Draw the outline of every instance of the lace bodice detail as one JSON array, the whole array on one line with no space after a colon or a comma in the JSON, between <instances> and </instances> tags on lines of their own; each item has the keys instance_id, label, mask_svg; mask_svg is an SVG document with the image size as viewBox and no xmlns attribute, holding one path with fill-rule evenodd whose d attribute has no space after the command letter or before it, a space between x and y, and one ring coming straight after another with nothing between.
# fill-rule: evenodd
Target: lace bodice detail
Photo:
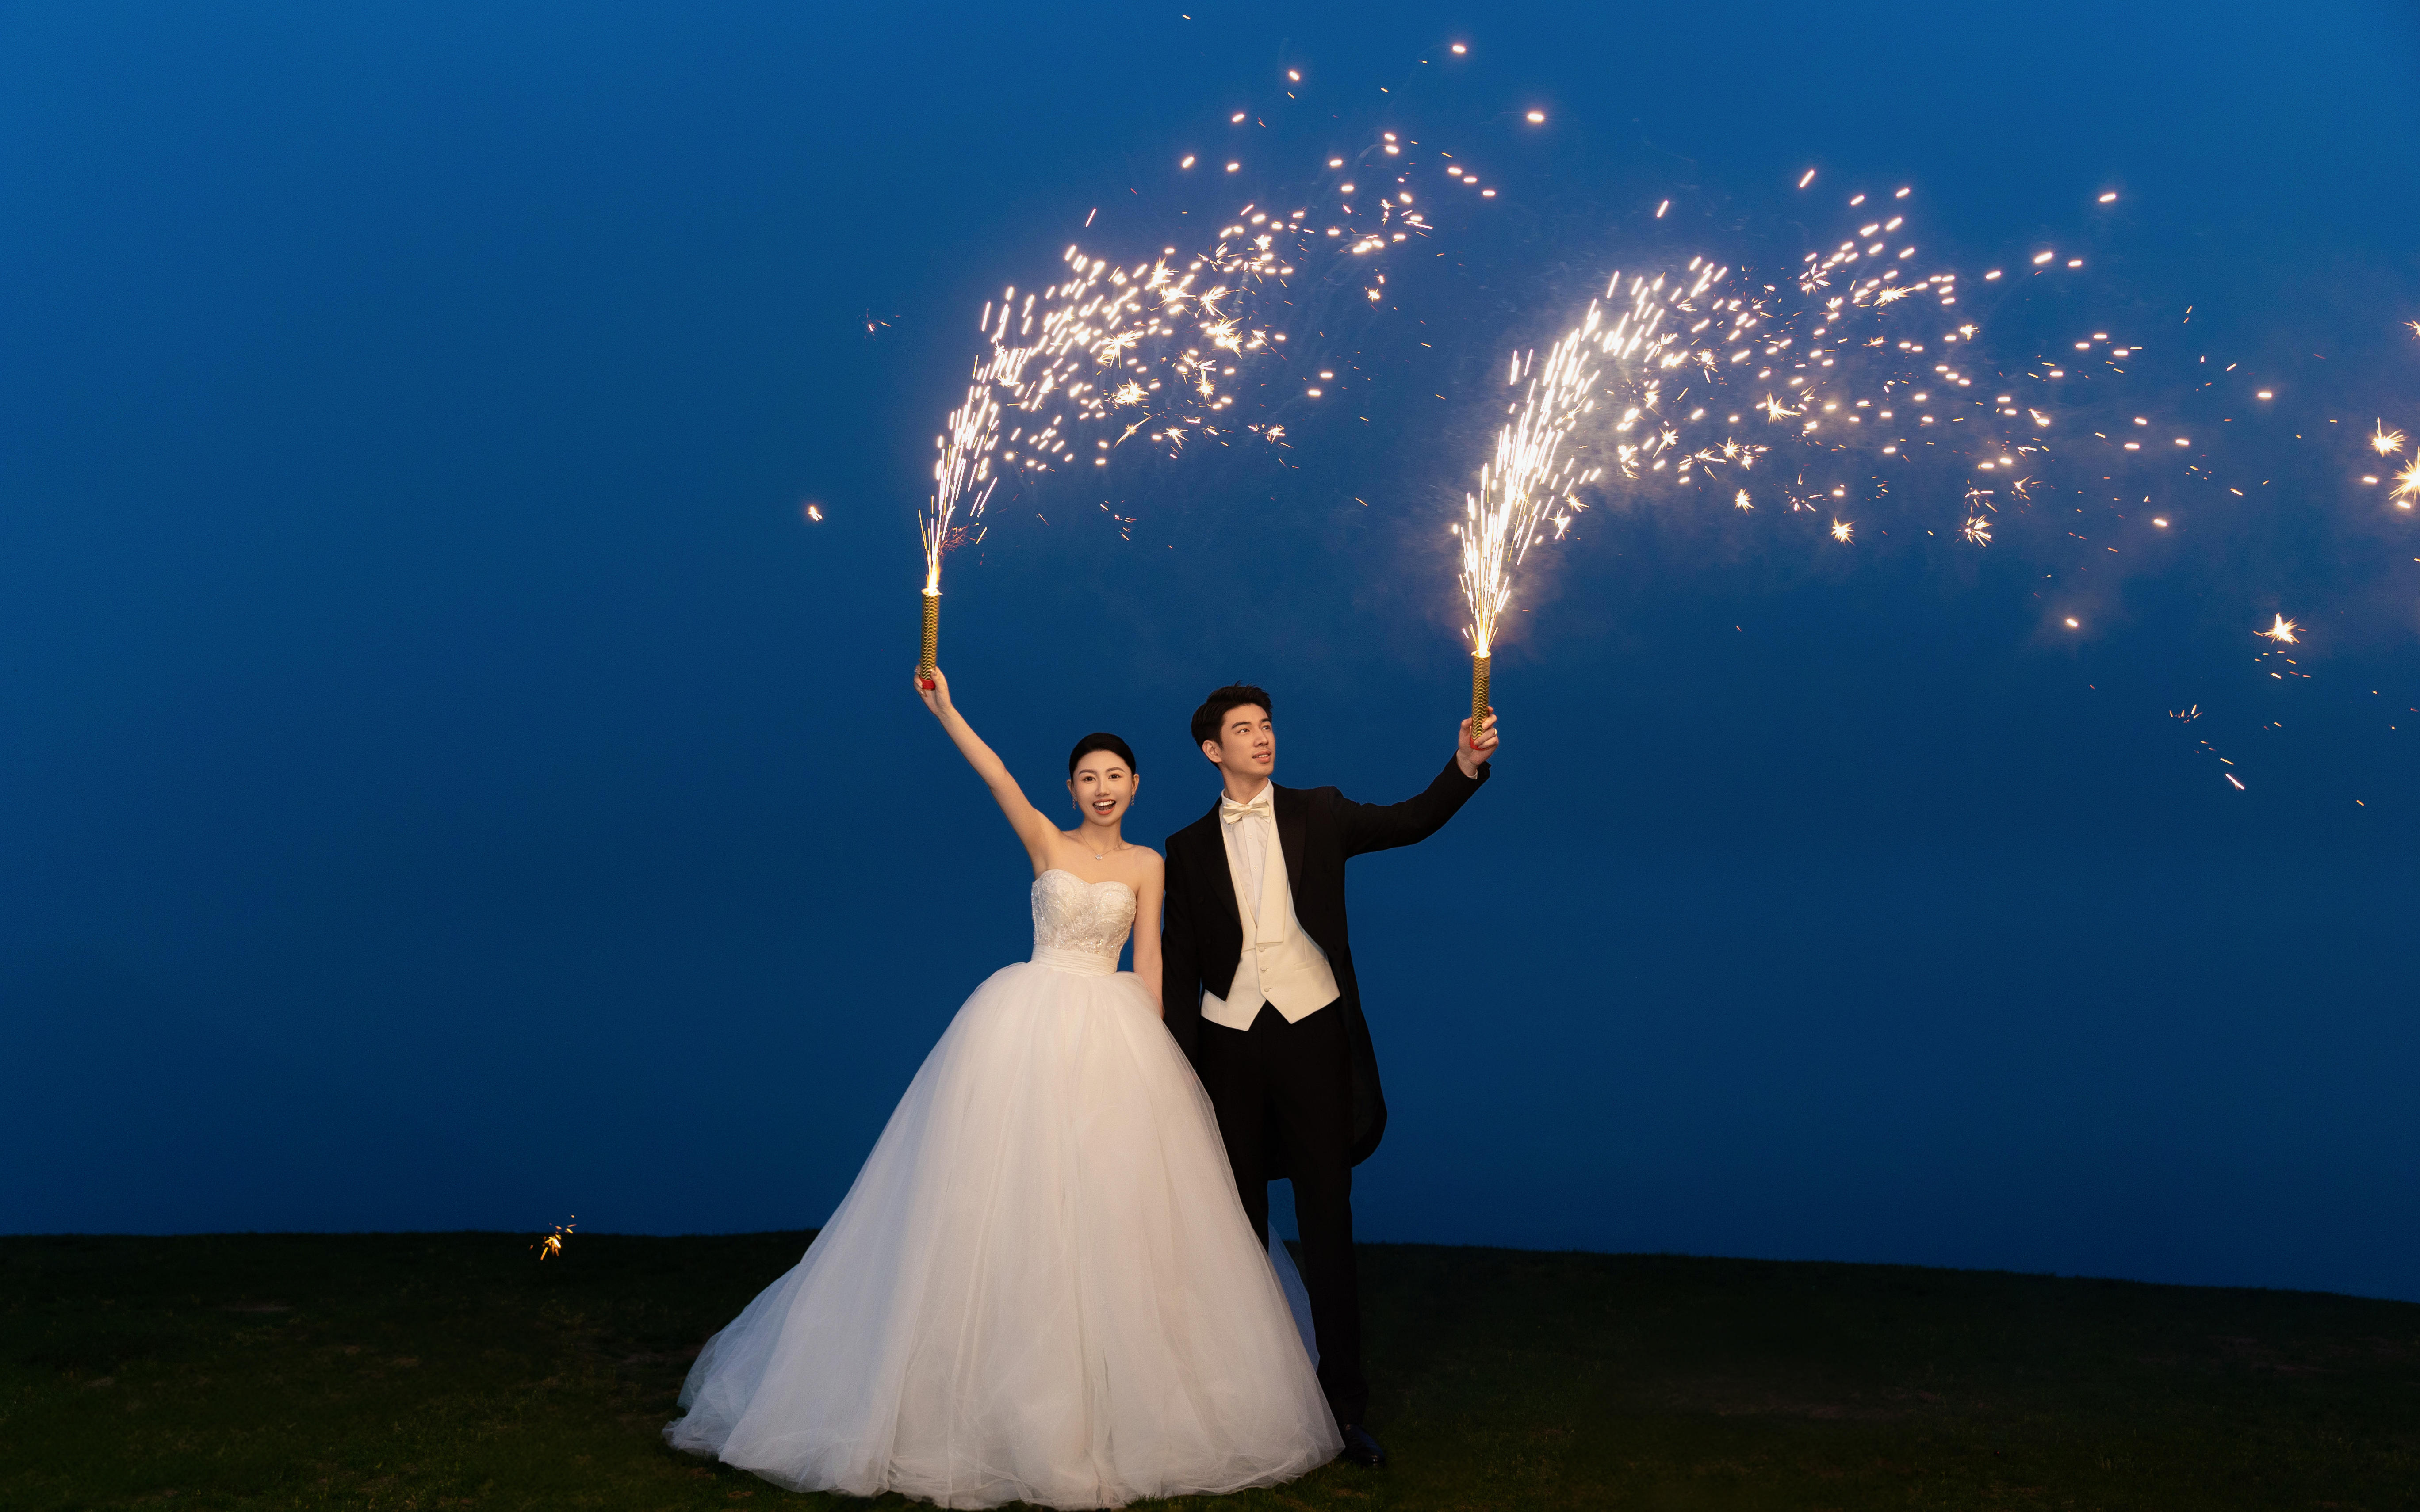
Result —
<instances>
[{"instance_id":1,"label":"lace bodice detail","mask_svg":"<svg viewBox=\"0 0 2420 1512\"><path fill-rule=\"evenodd\" d=\"M1110 975L1136 916L1136 898L1124 882L1087 883L1067 871L1053 868L1036 876L1032 890L1035 963L1090 975Z\"/></svg>"}]
</instances>

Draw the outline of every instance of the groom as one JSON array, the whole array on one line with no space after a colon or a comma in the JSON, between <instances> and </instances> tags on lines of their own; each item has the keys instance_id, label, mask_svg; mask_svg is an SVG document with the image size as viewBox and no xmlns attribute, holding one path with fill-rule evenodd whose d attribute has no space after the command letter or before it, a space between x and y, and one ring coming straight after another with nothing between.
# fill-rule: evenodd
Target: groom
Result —
<instances>
[{"instance_id":1,"label":"groom","mask_svg":"<svg viewBox=\"0 0 2420 1512\"><path fill-rule=\"evenodd\" d=\"M1167 840L1162 1001L1168 1028L1191 1059L1212 1101L1245 1211L1265 1244L1269 1180L1292 1177L1319 1359L1318 1375L1344 1438L1343 1457L1372 1469L1386 1464L1386 1452L1362 1426L1367 1405L1350 1204L1351 1170L1378 1145L1387 1117L1356 979L1347 931L1343 862L1356 855L1415 843L1436 831L1488 778L1497 741L1492 712L1479 730L1463 720L1455 755L1420 795L1388 807L1355 803L1332 787L1288 789L1270 782L1276 751L1269 694L1237 684L1213 691L1192 717L1192 735L1224 781L1218 807Z\"/></svg>"}]
</instances>

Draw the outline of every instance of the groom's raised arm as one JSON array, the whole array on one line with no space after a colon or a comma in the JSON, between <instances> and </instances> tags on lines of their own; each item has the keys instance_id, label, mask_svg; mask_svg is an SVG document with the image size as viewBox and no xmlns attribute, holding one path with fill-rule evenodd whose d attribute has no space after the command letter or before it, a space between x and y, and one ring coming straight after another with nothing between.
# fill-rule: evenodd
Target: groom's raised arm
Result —
<instances>
[{"instance_id":1,"label":"groom's raised arm","mask_svg":"<svg viewBox=\"0 0 2420 1512\"><path fill-rule=\"evenodd\" d=\"M1189 882L1190 867L1186 865L1174 836L1165 847L1165 909L1161 938L1161 1011L1166 1027L1190 1059L1196 1054L1201 999L1198 934Z\"/></svg>"},{"instance_id":2,"label":"groom's raised arm","mask_svg":"<svg viewBox=\"0 0 2420 1512\"><path fill-rule=\"evenodd\" d=\"M1450 760L1425 790L1413 797L1391 805L1364 804L1338 795L1335 801L1340 834L1347 856L1417 843L1437 831L1492 775L1491 765L1479 764L1475 775L1466 776L1457 760Z\"/></svg>"},{"instance_id":3,"label":"groom's raised arm","mask_svg":"<svg viewBox=\"0 0 2420 1512\"><path fill-rule=\"evenodd\" d=\"M1437 831L1492 775L1492 761L1500 745L1497 717L1491 710L1478 725L1466 718L1459 727L1454 755L1422 794L1392 805L1366 805L1345 798L1334 789L1322 790L1331 795L1345 856L1416 843Z\"/></svg>"}]
</instances>

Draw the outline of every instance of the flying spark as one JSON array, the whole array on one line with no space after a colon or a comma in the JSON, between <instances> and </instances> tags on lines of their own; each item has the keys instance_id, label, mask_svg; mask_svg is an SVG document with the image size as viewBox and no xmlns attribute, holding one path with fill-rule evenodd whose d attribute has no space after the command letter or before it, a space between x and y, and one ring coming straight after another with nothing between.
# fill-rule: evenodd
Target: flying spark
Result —
<instances>
[{"instance_id":1,"label":"flying spark","mask_svg":"<svg viewBox=\"0 0 2420 1512\"><path fill-rule=\"evenodd\" d=\"M932 491L917 513L928 593L939 593L944 554L984 537L987 504L1003 477L1049 473L1074 465L1078 427L1116 423L1124 432L1103 451L1156 424L1145 438L1171 456L1180 454L1190 438L1220 434L1215 421L1256 378L1253 367L1282 350L1286 332L1274 329L1290 285L1313 259L1357 259L1381 285L1380 255L1434 229L1407 190L1361 212L1350 205L1314 221L1305 209L1285 216L1247 204L1189 256L1170 246L1157 257L1117 263L1067 247L1063 280L1039 290L1010 288L985 305L978 325L985 342L961 399L936 440Z\"/></svg>"}]
</instances>

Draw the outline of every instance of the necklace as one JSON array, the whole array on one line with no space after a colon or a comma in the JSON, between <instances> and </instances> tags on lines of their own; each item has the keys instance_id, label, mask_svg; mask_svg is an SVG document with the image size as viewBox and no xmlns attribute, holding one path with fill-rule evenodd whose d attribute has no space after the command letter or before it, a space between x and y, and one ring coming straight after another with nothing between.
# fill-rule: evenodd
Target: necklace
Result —
<instances>
[{"instance_id":1,"label":"necklace","mask_svg":"<svg viewBox=\"0 0 2420 1512\"><path fill-rule=\"evenodd\" d=\"M1088 844L1085 848L1096 861L1104 860L1108 855L1121 853L1125 849L1132 848L1129 842L1121 841L1109 852L1101 853L1090 853ZM1079 844L1084 843L1079 841Z\"/></svg>"}]
</instances>

